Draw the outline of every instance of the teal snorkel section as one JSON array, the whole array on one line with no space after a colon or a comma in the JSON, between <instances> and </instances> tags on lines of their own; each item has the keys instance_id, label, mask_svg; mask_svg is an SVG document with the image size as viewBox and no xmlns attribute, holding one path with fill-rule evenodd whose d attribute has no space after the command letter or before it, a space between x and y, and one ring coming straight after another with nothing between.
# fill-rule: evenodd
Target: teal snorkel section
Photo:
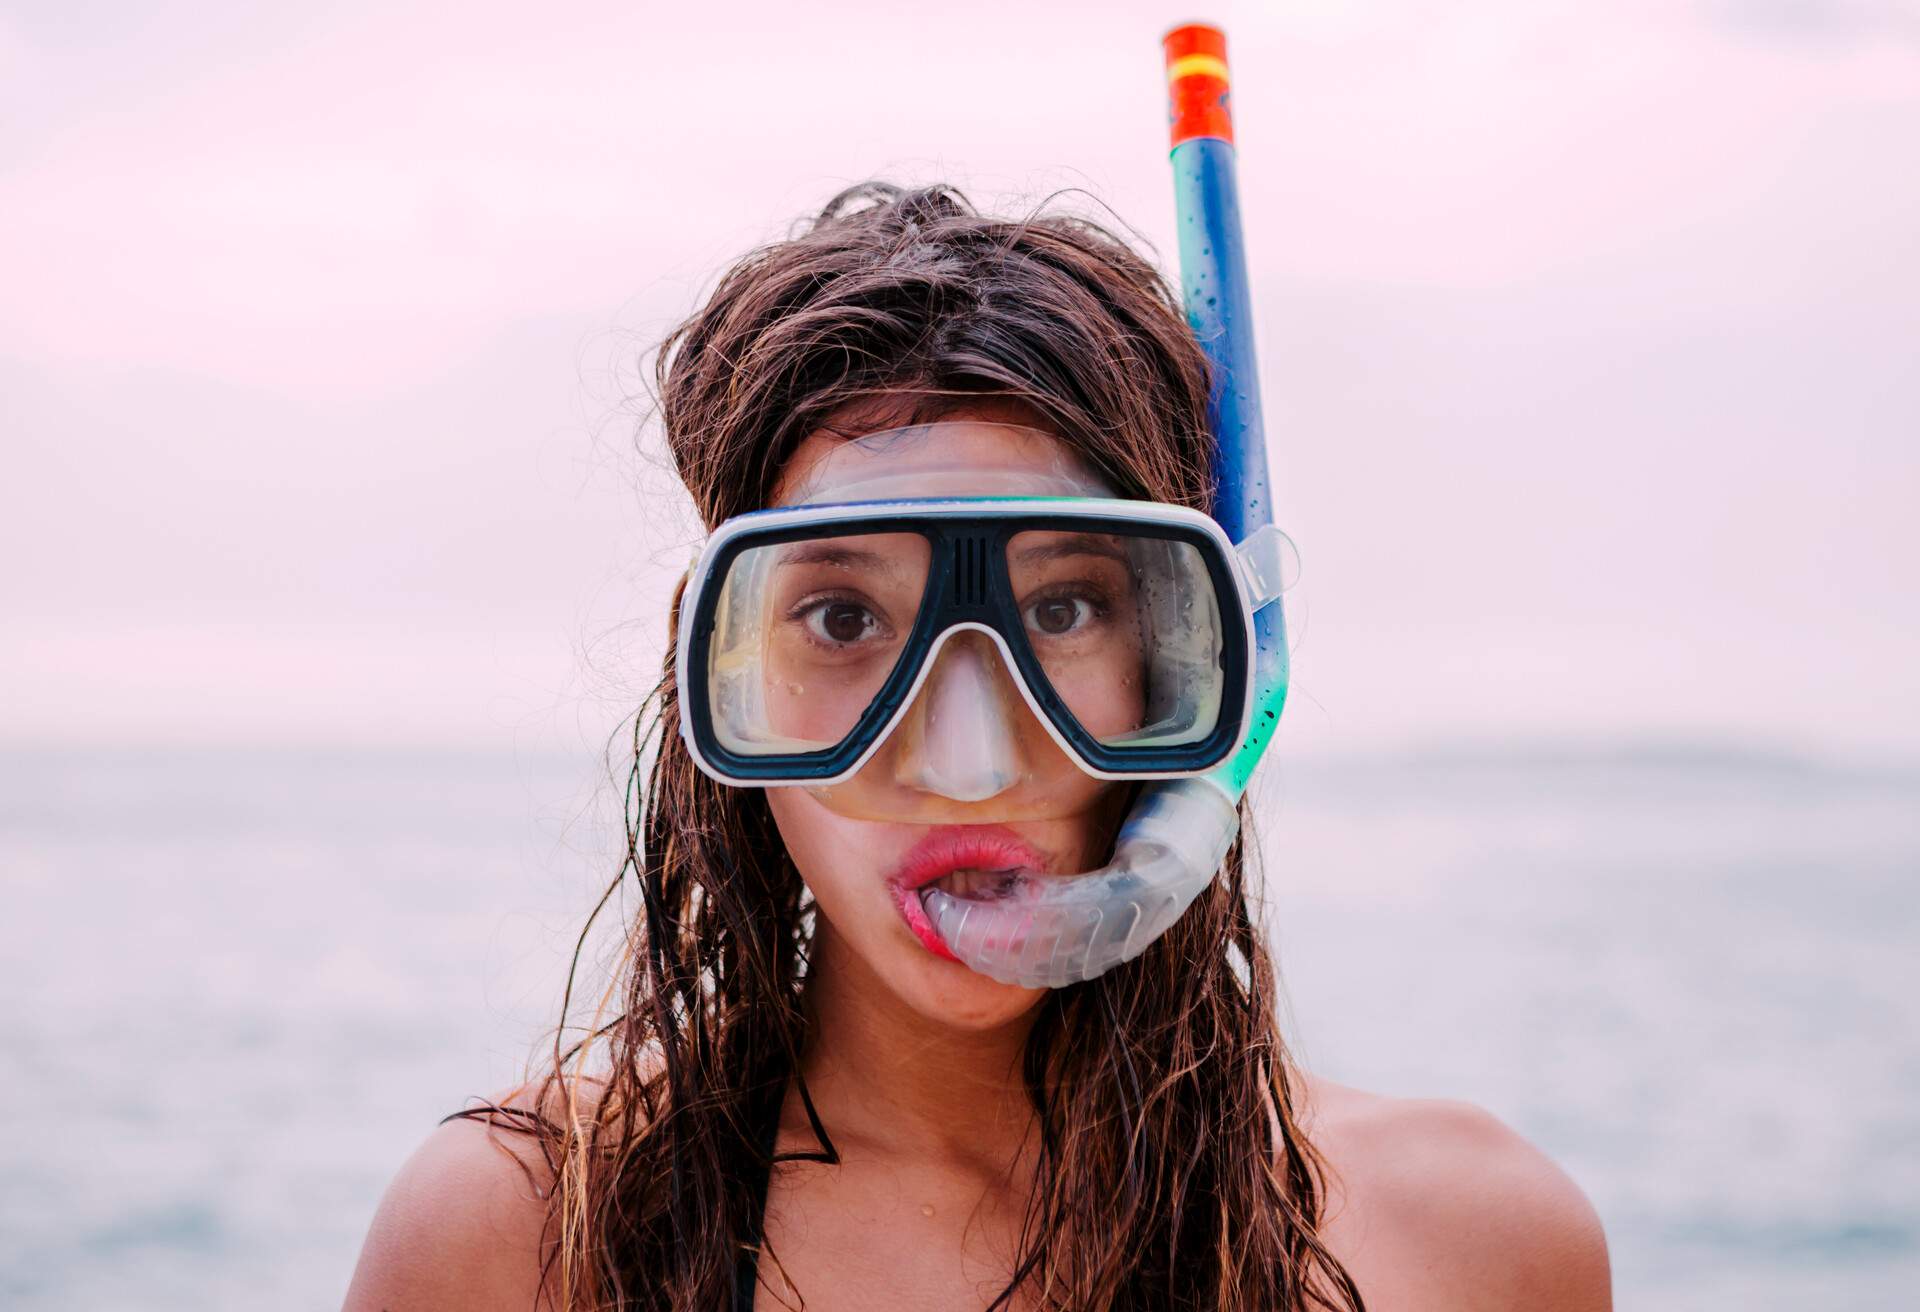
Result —
<instances>
[{"instance_id":1,"label":"teal snorkel section","mask_svg":"<svg viewBox=\"0 0 1920 1312\"><path fill-rule=\"evenodd\" d=\"M1233 143L1221 136L1203 135L1177 141L1171 152L1184 300L1188 320L1212 366L1213 384L1207 413L1217 444L1213 468L1215 494L1210 513L1234 542L1241 543L1273 522L1273 500L1269 473ZM1254 614L1254 690L1248 734L1229 761L1207 776L1237 800L1276 732L1288 689L1289 661L1282 605L1277 598ZM1219 118L1224 124L1226 88L1222 59Z\"/></svg>"}]
</instances>

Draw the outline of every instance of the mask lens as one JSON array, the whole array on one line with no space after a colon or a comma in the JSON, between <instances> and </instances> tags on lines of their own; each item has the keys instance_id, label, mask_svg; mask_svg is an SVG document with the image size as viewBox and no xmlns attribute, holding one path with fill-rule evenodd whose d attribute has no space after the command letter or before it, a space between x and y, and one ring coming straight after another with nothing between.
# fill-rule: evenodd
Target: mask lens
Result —
<instances>
[{"instance_id":1,"label":"mask lens","mask_svg":"<svg viewBox=\"0 0 1920 1312\"><path fill-rule=\"evenodd\" d=\"M1180 540L1106 531L1030 530L1013 534L1007 548L1008 575L1026 639L1048 681L1084 731L1108 747L1178 746L1204 739L1218 724L1224 688L1220 602L1199 550Z\"/></svg>"},{"instance_id":2,"label":"mask lens","mask_svg":"<svg viewBox=\"0 0 1920 1312\"><path fill-rule=\"evenodd\" d=\"M826 751L845 739L871 705L899 661L925 593L932 550L920 534L891 532L815 538L751 548L734 557L720 592L709 650L707 675L715 734L726 749L743 756Z\"/></svg>"}]
</instances>

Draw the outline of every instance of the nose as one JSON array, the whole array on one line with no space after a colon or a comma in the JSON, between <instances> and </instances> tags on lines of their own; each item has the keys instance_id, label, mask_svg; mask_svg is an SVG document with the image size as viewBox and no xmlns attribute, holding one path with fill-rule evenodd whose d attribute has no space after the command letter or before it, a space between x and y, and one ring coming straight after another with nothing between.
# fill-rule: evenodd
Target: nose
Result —
<instances>
[{"instance_id":1,"label":"nose","mask_svg":"<svg viewBox=\"0 0 1920 1312\"><path fill-rule=\"evenodd\" d=\"M964 802L985 801L1017 785L1026 769L1015 718L1026 711L1009 680L998 652L984 634L964 631L947 640L908 714L895 731L895 778L901 785Z\"/></svg>"}]
</instances>

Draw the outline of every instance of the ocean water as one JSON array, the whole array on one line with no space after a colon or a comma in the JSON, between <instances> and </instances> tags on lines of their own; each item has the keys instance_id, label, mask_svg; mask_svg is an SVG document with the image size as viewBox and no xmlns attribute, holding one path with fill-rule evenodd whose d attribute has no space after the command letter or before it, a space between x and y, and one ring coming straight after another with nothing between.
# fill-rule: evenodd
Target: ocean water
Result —
<instances>
[{"instance_id":1,"label":"ocean water","mask_svg":"<svg viewBox=\"0 0 1920 1312\"><path fill-rule=\"evenodd\" d=\"M1532 750L1284 763L1262 785L1262 845L1296 1051L1325 1075L1382 1091L1480 1101L1555 1156L1593 1198L1607 1227L1622 1309L1913 1309L1920 1289L1920 774L1698 751L1597 754ZM448 754L13 752L0 759L0 1064L7 1090L0 1198L0 1305L12 1310L337 1308L374 1206L397 1165L443 1113L510 1083L556 1016L566 954L605 869L611 803L591 760Z\"/></svg>"}]
</instances>

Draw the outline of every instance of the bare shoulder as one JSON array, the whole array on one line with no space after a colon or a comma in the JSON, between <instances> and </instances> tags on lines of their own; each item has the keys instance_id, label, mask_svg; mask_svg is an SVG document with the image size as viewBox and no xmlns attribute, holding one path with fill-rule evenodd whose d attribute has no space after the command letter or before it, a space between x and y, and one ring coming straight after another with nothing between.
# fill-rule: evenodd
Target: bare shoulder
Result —
<instances>
[{"instance_id":1,"label":"bare shoulder","mask_svg":"<svg viewBox=\"0 0 1920 1312\"><path fill-rule=\"evenodd\" d=\"M544 1156L531 1136L479 1119L454 1119L438 1126L397 1172L373 1218L345 1303L345 1312L454 1312L531 1312L541 1291L542 1248L551 1178ZM495 1104L526 1113L531 1104L518 1092Z\"/></svg>"},{"instance_id":2,"label":"bare shoulder","mask_svg":"<svg viewBox=\"0 0 1920 1312\"><path fill-rule=\"evenodd\" d=\"M1557 1312L1603 1312L1611 1307L1609 1262L1601 1222L1582 1190L1552 1160L1490 1113L1469 1103L1391 1098L1308 1078L1304 1129L1330 1167L1325 1240L1347 1266L1372 1312L1402 1309L1553 1309Z\"/></svg>"}]
</instances>

